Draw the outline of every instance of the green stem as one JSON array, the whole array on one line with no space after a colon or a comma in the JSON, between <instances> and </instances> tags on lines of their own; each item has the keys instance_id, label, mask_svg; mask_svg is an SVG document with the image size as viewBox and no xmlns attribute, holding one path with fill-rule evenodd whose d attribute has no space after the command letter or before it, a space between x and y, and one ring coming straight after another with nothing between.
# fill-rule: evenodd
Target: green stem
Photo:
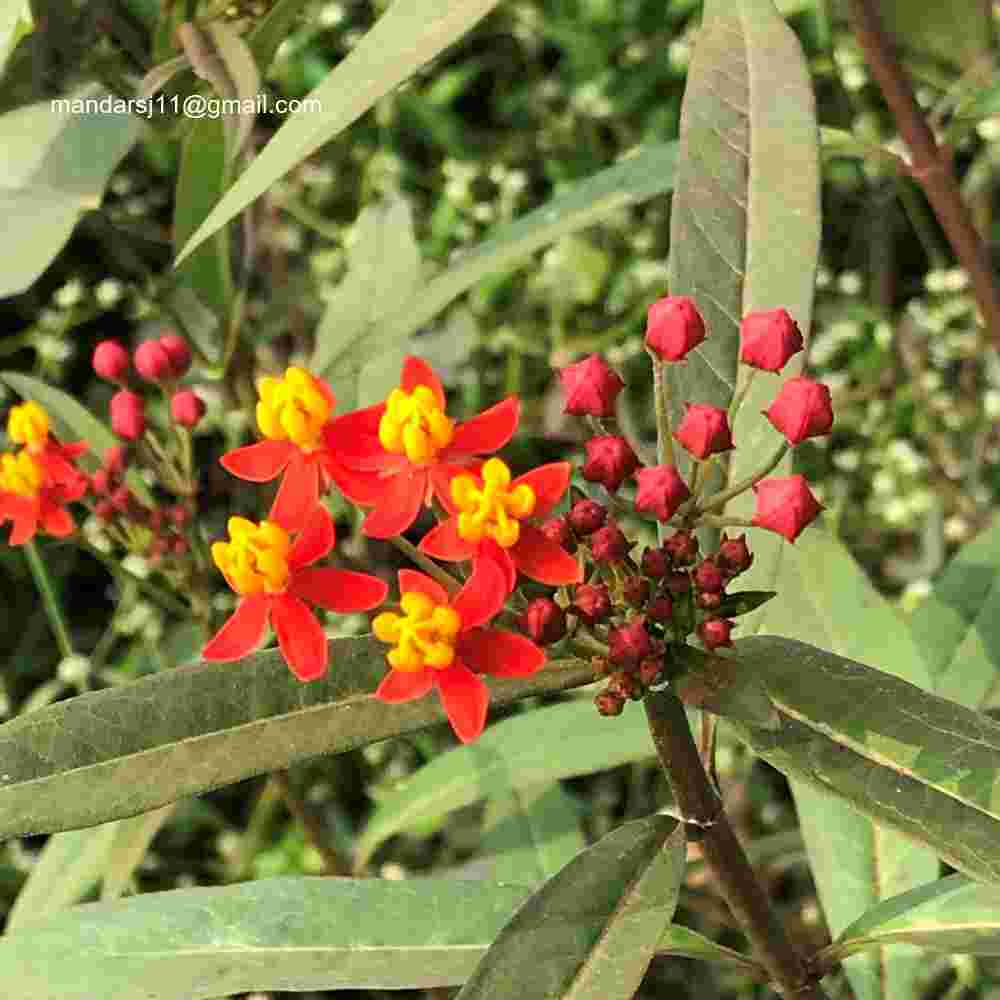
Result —
<instances>
[{"instance_id":1,"label":"green stem","mask_svg":"<svg viewBox=\"0 0 1000 1000\"><path fill-rule=\"evenodd\" d=\"M784 457L790 446L787 441L782 443L776 451L764 465L749 476L738 482L731 487L708 498L699 508L701 512L707 512L724 507L727 502L743 492L774 470Z\"/></svg>"},{"instance_id":2,"label":"green stem","mask_svg":"<svg viewBox=\"0 0 1000 1000\"><path fill-rule=\"evenodd\" d=\"M439 566L410 542L402 536L396 536L390 539L391 543L440 584L451 594L456 593L462 586L461 582Z\"/></svg>"},{"instance_id":3,"label":"green stem","mask_svg":"<svg viewBox=\"0 0 1000 1000\"><path fill-rule=\"evenodd\" d=\"M664 370L664 364L653 351L648 351L652 365L653 371L654 404L657 433L657 459L659 464L674 465L674 457L669 409L670 405L670 392Z\"/></svg>"},{"instance_id":4,"label":"green stem","mask_svg":"<svg viewBox=\"0 0 1000 1000\"><path fill-rule=\"evenodd\" d=\"M76 654L57 594L46 567L37 550L36 543L32 540L24 545L25 556L36 585L42 599L44 607L62 657L67 658Z\"/></svg>"},{"instance_id":5,"label":"green stem","mask_svg":"<svg viewBox=\"0 0 1000 1000\"><path fill-rule=\"evenodd\" d=\"M754 380L757 369L748 366L739 368L737 378L737 387L729 407L727 417L728 423L731 430L734 425L736 417Z\"/></svg>"},{"instance_id":6,"label":"green stem","mask_svg":"<svg viewBox=\"0 0 1000 1000\"><path fill-rule=\"evenodd\" d=\"M166 610L182 618L188 617L190 613L189 607L162 588L124 569L119 561L114 560L92 545L77 537L76 544L82 549L103 563L115 579L124 579L136 585L139 590L157 602Z\"/></svg>"}]
</instances>

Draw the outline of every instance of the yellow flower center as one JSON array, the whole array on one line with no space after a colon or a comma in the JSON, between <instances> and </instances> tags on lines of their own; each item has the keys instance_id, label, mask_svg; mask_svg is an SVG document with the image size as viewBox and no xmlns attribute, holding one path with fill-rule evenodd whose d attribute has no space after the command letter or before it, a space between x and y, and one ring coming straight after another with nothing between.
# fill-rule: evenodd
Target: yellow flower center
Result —
<instances>
[{"instance_id":1,"label":"yellow flower center","mask_svg":"<svg viewBox=\"0 0 1000 1000\"><path fill-rule=\"evenodd\" d=\"M256 410L257 421L261 432L268 440L289 440L304 451L314 451L319 445L322 428L330 418L331 405L321 390L316 379L304 369L293 366L287 369L283 378L265 377L259 383L259 400Z\"/></svg>"},{"instance_id":2,"label":"yellow flower center","mask_svg":"<svg viewBox=\"0 0 1000 1000\"><path fill-rule=\"evenodd\" d=\"M387 655L388 663L395 669L413 673L426 668L442 669L451 665L455 655L455 643L462 625L460 615L447 605L437 605L423 593L411 591L403 594L401 598L402 616L388 611L374 618L373 631L378 639L394 646Z\"/></svg>"},{"instance_id":3,"label":"yellow flower center","mask_svg":"<svg viewBox=\"0 0 1000 1000\"><path fill-rule=\"evenodd\" d=\"M276 523L265 520L258 525L245 518L231 517L227 523L231 542L215 542L212 546L213 560L235 590L242 595L282 592L287 585L289 576L288 557L291 545L288 533Z\"/></svg>"},{"instance_id":4,"label":"yellow flower center","mask_svg":"<svg viewBox=\"0 0 1000 1000\"><path fill-rule=\"evenodd\" d=\"M36 496L40 491L44 478L44 471L25 449L16 454L8 453L0 454L0 490L26 497Z\"/></svg>"},{"instance_id":5,"label":"yellow flower center","mask_svg":"<svg viewBox=\"0 0 1000 1000\"><path fill-rule=\"evenodd\" d=\"M433 391L428 386L418 385L409 394L400 388L394 389L387 399L386 408L379 425L379 440L386 451L396 454L405 454L408 460L415 465L424 465L432 462L440 450L451 443L454 433L454 423L438 405Z\"/></svg>"},{"instance_id":6,"label":"yellow flower center","mask_svg":"<svg viewBox=\"0 0 1000 1000\"><path fill-rule=\"evenodd\" d=\"M29 401L12 408L8 418L7 433L15 443L25 445L31 452L38 452L44 449L49 433L49 418L45 410L34 401Z\"/></svg>"},{"instance_id":7,"label":"yellow flower center","mask_svg":"<svg viewBox=\"0 0 1000 1000\"><path fill-rule=\"evenodd\" d=\"M532 488L523 483L510 490L511 472L503 461L492 457L481 468L482 484L472 475L462 474L452 478L450 486L452 500L458 508L458 535L469 542L478 543L485 537L493 538L502 548L509 548L516 544L520 536L519 520L532 515L536 504L536 496Z\"/></svg>"}]
</instances>

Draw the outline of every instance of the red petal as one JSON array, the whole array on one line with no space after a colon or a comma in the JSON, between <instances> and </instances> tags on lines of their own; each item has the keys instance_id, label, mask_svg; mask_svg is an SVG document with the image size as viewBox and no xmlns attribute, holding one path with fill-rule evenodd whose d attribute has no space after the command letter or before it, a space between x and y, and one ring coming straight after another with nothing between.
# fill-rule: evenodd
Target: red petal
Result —
<instances>
[{"instance_id":1,"label":"red petal","mask_svg":"<svg viewBox=\"0 0 1000 1000\"><path fill-rule=\"evenodd\" d=\"M255 444L233 450L222 456L220 463L225 469L238 478L253 482L267 482L277 477L286 466L293 455L298 453L297 447L286 441L263 440Z\"/></svg>"},{"instance_id":2,"label":"red petal","mask_svg":"<svg viewBox=\"0 0 1000 1000\"><path fill-rule=\"evenodd\" d=\"M43 504L41 508L41 523L45 532L52 537L65 537L72 534L75 529L75 522L69 513L62 507L52 504Z\"/></svg>"},{"instance_id":3,"label":"red petal","mask_svg":"<svg viewBox=\"0 0 1000 1000\"><path fill-rule=\"evenodd\" d=\"M293 571L306 566L327 555L335 545L335 528L333 519L328 510L321 504L317 502L305 525L293 544L289 553L288 564Z\"/></svg>"},{"instance_id":4,"label":"red petal","mask_svg":"<svg viewBox=\"0 0 1000 1000\"><path fill-rule=\"evenodd\" d=\"M363 535L376 538L390 538L405 532L416 520L426 492L427 476L426 470L409 469L399 472L385 479L384 484L375 509L368 514L363 525Z\"/></svg>"},{"instance_id":5,"label":"red petal","mask_svg":"<svg viewBox=\"0 0 1000 1000\"><path fill-rule=\"evenodd\" d=\"M319 505L319 470L316 462L307 460L297 449L287 466L269 515L269 519L275 521L288 531L300 531L314 509Z\"/></svg>"},{"instance_id":6,"label":"red petal","mask_svg":"<svg viewBox=\"0 0 1000 1000\"><path fill-rule=\"evenodd\" d=\"M254 651L259 645L264 636L271 599L268 595L258 594L242 598L231 616L217 633L205 646L202 651L202 658L211 661L229 662L240 659Z\"/></svg>"},{"instance_id":7,"label":"red petal","mask_svg":"<svg viewBox=\"0 0 1000 1000\"><path fill-rule=\"evenodd\" d=\"M321 460L323 469L345 497L352 502L359 505L370 506L375 504L382 490L383 478L378 472L366 472L350 469L330 453L326 453Z\"/></svg>"},{"instance_id":8,"label":"red petal","mask_svg":"<svg viewBox=\"0 0 1000 1000\"><path fill-rule=\"evenodd\" d=\"M513 435L518 423L520 405L517 396L508 398L456 427L453 439L447 449L440 454L444 457L460 454L479 454L492 452L506 445Z\"/></svg>"},{"instance_id":9,"label":"red petal","mask_svg":"<svg viewBox=\"0 0 1000 1000\"><path fill-rule=\"evenodd\" d=\"M449 514L457 514L457 509L451 499L450 486L452 478L463 473L477 473L482 463L478 461L469 464L459 464L444 462L439 462L430 467L429 474L434 495Z\"/></svg>"},{"instance_id":10,"label":"red petal","mask_svg":"<svg viewBox=\"0 0 1000 1000\"><path fill-rule=\"evenodd\" d=\"M8 545L15 546L23 544L31 540L37 532L38 526L37 515L21 515L12 518L12 529L8 541Z\"/></svg>"},{"instance_id":11,"label":"red petal","mask_svg":"<svg viewBox=\"0 0 1000 1000\"><path fill-rule=\"evenodd\" d=\"M439 409L444 410L446 406L445 394L438 378L429 365L421 359L413 356L407 356L404 362L400 385L405 392L410 393L419 385L423 385L433 390Z\"/></svg>"},{"instance_id":12,"label":"red petal","mask_svg":"<svg viewBox=\"0 0 1000 1000\"><path fill-rule=\"evenodd\" d=\"M476 739L484 728L489 700L489 691L484 682L463 664L456 662L446 669L433 671L434 678L443 706L455 733L464 744Z\"/></svg>"},{"instance_id":13,"label":"red petal","mask_svg":"<svg viewBox=\"0 0 1000 1000\"><path fill-rule=\"evenodd\" d=\"M531 579L552 586L581 582L583 578L581 568L577 560L535 526L522 523L520 538L510 551L514 562L520 572Z\"/></svg>"},{"instance_id":14,"label":"red petal","mask_svg":"<svg viewBox=\"0 0 1000 1000\"><path fill-rule=\"evenodd\" d=\"M78 442L66 443L60 446L64 455L69 461L73 461L80 456L88 452L89 446L86 441L80 441Z\"/></svg>"},{"instance_id":15,"label":"red petal","mask_svg":"<svg viewBox=\"0 0 1000 1000\"><path fill-rule=\"evenodd\" d=\"M336 397L328 383L321 378L313 377L317 387L328 403L330 407L331 413L336 409L337 403Z\"/></svg>"},{"instance_id":16,"label":"red petal","mask_svg":"<svg viewBox=\"0 0 1000 1000\"><path fill-rule=\"evenodd\" d=\"M536 468L513 480L511 484L511 490L522 484L528 485L536 495L536 504L532 513L532 517L544 517L565 493L569 486L571 475L571 464L567 462L555 462Z\"/></svg>"},{"instance_id":17,"label":"red petal","mask_svg":"<svg viewBox=\"0 0 1000 1000\"><path fill-rule=\"evenodd\" d=\"M517 569L509 550L502 548L492 540L486 538L481 544L479 549L478 558L491 560L501 571L504 577L507 594L512 593L517 583ZM475 565L472 571L475 572Z\"/></svg>"},{"instance_id":18,"label":"red petal","mask_svg":"<svg viewBox=\"0 0 1000 1000\"><path fill-rule=\"evenodd\" d=\"M477 672L498 676L525 676L535 673L545 663L545 652L524 636L491 628L480 628L461 635L457 650L458 656Z\"/></svg>"},{"instance_id":19,"label":"red petal","mask_svg":"<svg viewBox=\"0 0 1000 1000\"><path fill-rule=\"evenodd\" d=\"M271 622L278 639L279 645L287 664L295 676L302 681L310 681L320 678L326 672L328 657L327 639L319 622L305 603L287 592L272 598Z\"/></svg>"},{"instance_id":20,"label":"red petal","mask_svg":"<svg viewBox=\"0 0 1000 1000\"><path fill-rule=\"evenodd\" d=\"M396 703L408 701L424 696L430 691L434 684L433 670L423 670L411 672L392 670L383 679L374 694L379 700L390 703Z\"/></svg>"},{"instance_id":21,"label":"red petal","mask_svg":"<svg viewBox=\"0 0 1000 1000\"><path fill-rule=\"evenodd\" d=\"M288 590L294 595L333 612L344 614L366 611L384 602L388 592L387 585L375 576L328 567L315 567L301 570L294 574Z\"/></svg>"},{"instance_id":22,"label":"red petal","mask_svg":"<svg viewBox=\"0 0 1000 1000\"><path fill-rule=\"evenodd\" d=\"M457 518L450 517L433 528L424 536L419 545L421 551L435 558L447 561L462 561L472 559L478 550L478 545L461 538L457 530Z\"/></svg>"},{"instance_id":23,"label":"red petal","mask_svg":"<svg viewBox=\"0 0 1000 1000\"><path fill-rule=\"evenodd\" d=\"M506 576L494 560L487 558L476 560L473 566L473 573L451 603L452 608L459 613L462 620L463 630L480 626L494 617L503 606L508 592L506 585Z\"/></svg>"},{"instance_id":24,"label":"red petal","mask_svg":"<svg viewBox=\"0 0 1000 1000\"><path fill-rule=\"evenodd\" d=\"M428 597L435 604L448 604L449 596L445 588L430 577L424 574L413 570L403 569L398 571L398 581L400 593L413 592L421 593Z\"/></svg>"},{"instance_id":25,"label":"red petal","mask_svg":"<svg viewBox=\"0 0 1000 1000\"><path fill-rule=\"evenodd\" d=\"M346 414L328 423L323 432L324 441L334 453L336 459L354 468L365 469L379 468L386 459L395 457L386 452L378 438L378 427L385 408L385 402Z\"/></svg>"}]
</instances>

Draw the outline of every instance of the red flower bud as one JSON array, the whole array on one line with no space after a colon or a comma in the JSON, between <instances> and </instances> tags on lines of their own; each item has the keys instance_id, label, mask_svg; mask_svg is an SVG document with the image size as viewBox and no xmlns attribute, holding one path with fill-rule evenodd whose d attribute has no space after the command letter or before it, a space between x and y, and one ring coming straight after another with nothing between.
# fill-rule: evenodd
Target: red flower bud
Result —
<instances>
[{"instance_id":1,"label":"red flower bud","mask_svg":"<svg viewBox=\"0 0 1000 1000\"><path fill-rule=\"evenodd\" d=\"M132 498L130 491L126 486L120 486L111 493L110 498L111 503L115 510L120 513L124 513L128 512Z\"/></svg>"},{"instance_id":2,"label":"red flower bud","mask_svg":"<svg viewBox=\"0 0 1000 1000\"><path fill-rule=\"evenodd\" d=\"M827 386L804 377L796 377L785 382L778 395L764 414L774 427L782 433L791 444L795 445L810 437L821 436L829 433L834 420L830 392Z\"/></svg>"},{"instance_id":3,"label":"red flower bud","mask_svg":"<svg viewBox=\"0 0 1000 1000\"><path fill-rule=\"evenodd\" d=\"M592 626L607 619L611 612L611 602L609 590L604 583L582 583L575 588L571 610L588 625Z\"/></svg>"},{"instance_id":4,"label":"red flower bud","mask_svg":"<svg viewBox=\"0 0 1000 1000\"><path fill-rule=\"evenodd\" d=\"M105 449L103 457L103 467L110 477L115 477L120 476L124 470L126 457L126 449L120 445L115 445Z\"/></svg>"},{"instance_id":5,"label":"red flower bud","mask_svg":"<svg viewBox=\"0 0 1000 1000\"><path fill-rule=\"evenodd\" d=\"M635 510L640 513L652 513L660 522L666 522L671 518L681 504L691 496L686 484L673 465L659 465L640 469L636 474L638 485L635 498Z\"/></svg>"},{"instance_id":6,"label":"red flower bud","mask_svg":"<svg viewBox=\"0 0 1000 1000\"><path fill-rule=\"evenodd\" d=\"M94 513L99 520L107 522L112 520L116 513L113 505L110 500L104 499L98 501L94 507Z\"/></svg>"},{"instance_id":7,"label":"red flower bud","mask_svg":"<svg viewBox=\"0 0 1000 1000\"><path fill-rule=\"evenodd\" d=\"M732 646L730 635L735 623L729 619L714 618L703 621L697 628L697 634L705 646L710 650L722 646Z\"/></svg>"},{"instance_id":8,"label":"red flower bud","mask_svg":"<svg viewBox=\"0 0 1000 1000\"><path fill-rule=\"evenodd\" d=\"M623 598L626 603L637 608L642 608L648 600L651 592L651 585L649 580L638 576L627 577L623 585Z\"/></svg>"},{"instance_id":9,"label":"red flower bud","mask_svg":"<svg viewBox=\"0 0 1000 1000\"><path fill-rule=\"evenodd\" d=\"M600 483L611 493L616 492L624 480L630 476L640 464L638 458L629 443L623 437L612 435L591 438L585 444L587 459L581 469L581 473L588 481Z\"/></svg>"},{"instance_id":10,"label":"red flower bud","mask_svg":"<svg viewBox=\"0 0 1000 1000\"><path fill-rule=\"evenodd\" d=\"M597 694L594 699L595 704L600 715L607 717L615 717L621 715L623 710L626 699L617 693L609 690L605 690Z\"/></svg>"},{"instance_id":11,"label":"red flower bud","mask_svg":"<svg viewBox=\"0 0 1000 1000\"><path fill-rule=\"evenodd\" d=\"M92 493L96 496L103 495L108 491L110 483L109 475L105 469L99 469L93 475L91 479L91 487Z\"/></svg>"},{"instance_id":12,"label":"red flower bud","mask_svg":"<svg viewBox=\"0 0 1000 1000\"><path fill-rule=\"evenodd\" d=\"M650 305L648 310L645 343L663 362L681 362L691 350L706 338L706 328L702 317L692 298L681 296L667 296Z\"/></svg>"},{"instance_id":13,"label":"red flower bud","mask_svg":"<svg viewBox=\"0 0 1000 1000\"><path fill-rule=\"evenodd\" d=\"M725 586L725 577L720 569L712 559L705 559L694 569L694 580L696 588L702 592L721 593Z\"/></svg>"},{"instance_id":14,"label":"red flower bud","mask_svg":"<svg viewBox=\"0 0 1000 1000\"><path fill-rule=\"evenodd\" d=\"M177 504L168 509L168 515L175 526L180 527L184 526L190 518L190 511L183 504Z\"/></svg>"},{"instance_id":15,"label":"red flower bud","mask_svg":"<svg viewBox=\"0 0 1000 1000\"><path fill-rule=\"evenodd\" d=\"M109 405L112 429L115 434L128 440L134 440L141 437L145 430L145 420L144 403L143 398L131 391L123 389L116 393L112 398Z\"/></svg>"},{"instance_id":16,"label":"red flower bud","mask_svg":"<svg viewBox=\"0 0 1000 1000\"><path fill-rule=\"evenodd\" d=\"M114 382L120 382L126 377L130 366L130 359L127 351L117 340L104 340L97 345L92 356L92 366L95 373L101 378Z\"/></svg>"},{"instance_id":17,"label":"red flower bud","mask_svg":"<svg viewBox=\"0 0 1000 1000\"><path fill-rule=\"evenodd\" d=\"M664 549L648 547L643 552L641 563L642 572L647 576L654 579L658 579L664 576L669 570L669 559Z\"/></svg>"},{"instance_id":18,"label":"red flower bud","mask_svg":"<svg viewBox=\"0 0 1000 1000\"><path fill-rule=\"evenodd\" d=\"M186 339L175 333L160 337L158 342L168 356L172 375L176 378L183 376L189 370L192 358L190 347Z\"/></svg>"},{"instance_id":19,"label":"red flower bud","mask_svg":"<svg viewBox=\"0 0 1000 1000\"><path fill-rule=\"evenodd\" d=\"M637 678L642 685L646 687L656 683L661 673L663 666L662 662L659 658L651 657L641 661L638 669Z\"/></svg>"},{"instance_id":20,"label":"red flower bud","mask_svg":"<svg viewBox=\"0 0 1000 1000\"><path fill-rule=\"evenodd\" d=\"M722 540L714 560L728 576L735 576L749 569L753 561L753 555L748 548L745 534L741 534L738 538L730 539L723 533Z\"/></svg>"},{"instance_id":21,"label":"red flower bud","mask_svg":"<svg viewBox=\"0 0 1000 1000\"><path fill-rule=\"evenodd\" d=\"M753 312L744 317L740 326L740 361L753 367L773 372L779 372L791 357L804 347L801 331L787 310L780 308L772 310Z\"/></svg>"},{"instance_id":22,"label":"red flower bud","mask_svg":"<svg viewBox=\"0 0 1000 1000\"><path fill-rule=\"evenodd\" d=\"M633 667L653 652L653 642L646 628L644 618L637 616L624 625L611 630L608 637L609 649L608 658L614 664L620 667Z\"/></svg>"},{"instance_id":23,"label":"red flower bud","mask_svg":"<svg viewBox=\"0 0 1000 1000\"><path fill-rule=\"evenodd\" d=\"M193 428L199 423L205 412L205 405L202 399L193 391L189 389L183 389L174 393L170 401L171 416L178 425L187 428Z\"/></svg>"},{"instance_id":24,"label":"red flower bud","mask_svg":"<svg viewBox=\"0 0 1000 1000\"><path fill-rule=\"evenodd\" d=\"M157 383L162 381L172 376L172 367L169 355L159 342L155 340L148 340L139 345L134 352L133 361L136 369L140 376L147 381Z\"/></svg>"},{"instance_id":25,"label":"red flower bud","mask_svg":"<svg viewBox=\"0 0 1000 1000\"><path fill-rule=\"evenodd\" d=\"M187 540L183 538L175 538L171 544L171 553L175 556L179 557L185 555L189 548Z\"/></svg>"},{"instance_id":26,"label":"red flower bud","mask_svg":"<svg viewBox=\"0 0 1000 1000\"><path fill-rule=\"evenodd\" d=\"M720 607L722 599L722 595L717 592L700 592L696 598L696 602L700 608L709 611L714 611Z\"/></svg>"},{"instance_id":27,"label":"red flower bud","mask_svg":"<svg viewBox=\"0 0 1000 1000\"><path fill-rule=\"evenodd\" d=\"M690 578L688 572L674 571L667 575L664 579L664 585L669 593L675 596L685 594L690 590L691 584Z\"/></svg>"},{"instance_id":28,"label":"red flower bud","mask_svg":"<svg viewBox=\"0 0 1000 1000\"><path fill-rule=\"evenodd\" d=\"M590 536L590 545L593 558L598 563L614 563L625 560L631 545L615 523L611 522L599 529Z\"/></svg>"},{"instance_id":29,"label":"red flower bud","mask_svg":"<svg viewBox=\"0 0 1000 1000\"><path fill-rule=\"evenodd\" d=\"M164 520L164 516L162 511L158 509L148 510L148 518L147 522L149 529L155 533L159 533L163 525Z\"/></svg>"},{"instance_id":30,"label":"red flower bud","mask_svg":"<svg viewBox=\"0 0 1000 1000\"><path fill-rule=\"evenodd\" d=\"M669 621L672 617L673 613L673 603L671 598L667 595L662 595L649 602L646 608L646 616L651 620L662 623Z\"/></svg>"},{"instance_id":31,"label":"red flower bud","mask_svg":"<svg viewBox=\"0 0 1000 1000\"><path fill-rule=\"evenodd\" d=\"M559 516L548 520L540 525L540 531L553 542L571 553L576 551L577 545L572 531L565 516Z\"/></svg>"},{"instance_id":32,"label":"red flower bud","mask_svg":"<svg viewBox=\"0 0 1000 1000\"><path fill-rule=\"evenodd\" d=\"M537 644L543 646L559 641L566 635L566 617L562 608L549 598L541 597L531 601L522 615L519 623L523 631Z\"/></svg>"},{"instance_id":33,"label":"red flower bud","mask_svg":"<svg viewBox=\"0 0 1000 1000\"><path fill-rule=\"evenodd\" d=\"M677 531L663 543L663 547L675 566L679 567L689 565L696 560L699 550L699 543L696 535L689 531Z\"/></svg>"},{"instance_id":34,"label":"red flower bud","mask_svg":"<svg viewBox=\"0 0 1000 1000\"><path fill-rule=\"evenodd\" d=\"M605 507L590 499L582 499L573 504L566 517L569 526L577 536L586 537L604 525L607 517L607 511Z\"/></svg>"},{"instance_id":35,"label":"red flower bud","mask_svg":"<svg viewBox=\"0 0 1000 1000\"><path fill-rule=\"evenodd\" d=\"M624 382L599 354L592 354L588 358L559 370L559 376L565 398L565 412L572 415L589 415L599 417L608 417L614 414L616 398L624 386Z\"/></svg>"},{"instance_id":36,"label":"red flower bud","mask_svg":"<svg viewBox=\"0 0 1000 1000\"><path fill-rule=\"evenodd\" d=\"M674 436L686 450L702 461L710 456L733 448L733 442L726 412L719 408L703 404L688 404L685 414Z\"/></svg>"},{"instance_id":37,"label":"red flower bud","mask_svg":"<svg viewBox=\"0 0 1000 1000\"><path fill-rule=\"evenodd\" d=\"M751 524L781 534L792 543L807 525L812 522L823 508L812 494L804 477L799 474L787 477L766 479L753 486L756 499L756 508Z\"/></svg>"}]
</instances>

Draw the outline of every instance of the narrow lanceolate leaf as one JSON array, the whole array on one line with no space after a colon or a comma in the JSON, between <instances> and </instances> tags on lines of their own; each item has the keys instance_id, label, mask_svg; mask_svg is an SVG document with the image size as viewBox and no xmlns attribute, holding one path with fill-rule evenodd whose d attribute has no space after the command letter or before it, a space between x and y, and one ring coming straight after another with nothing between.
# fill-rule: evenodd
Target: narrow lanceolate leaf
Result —
<instances>
[{"instance_id":1,"label":"narrow lanceolate leaf","mask_svg":"<svg viewBox=\"0 0 1000 1000\"><path fill-rule=\"evenodd\" d=\"M859 951L892 944L912 944L942 952L987 955L1000 955L1000 886L977 883L962 875L952 875L887 900L872 909L845 930L819 957L820 962L838 961Z\"/></svg>"},{"instance_id":2,"label":"narrow lanceolate leaf","mask_svg":"<svg viewBox=\"0 0 1000 1000\"><path fill-rule=\"evenodd\" d=\"M382 799L357 843L357 864L363 867L380 844L395 834L418 828L429 820L477 801L565 778L604 770L655 755L642 712L630 711L612 722L597 717L590 698L544 708L506 719L486 731L478 740L438 756L405 781L396 791Z\"/></svg>"},{"instance_id":3,"label":"narrow lanceolate leaf","mask_svg":"<svg viewBox=\"0 0 1000 1000\"><path fill-rule=\"evenodd\" d=\"M726 965L737 970L744 976L748 975L761 982L769 982L769 977L765 969L751 958L715 942L685 927L675 925L668 927L661 938L657 949L659 954L695 959L701 961L711 961Z\"/></svg>"},{"instance_id":4,"label":"narrow lanceolate leaf","mask_svg":"<svg viewBox=\"0 0 1000 1000\"><path fill-rule=\"evenodd\" d=\"M178 261L182 261L204 241L269 188L277 180L343 130L381 98L469 30L496 5L497 0L396 0L366 35L309 96L313 101L291 116L183 246Z\"/></svg>"},{"instance_id":5,"label":"narrow lanceolate leaf","mask_svg":"<svg viewBox=\"0 0 1000 1000\"><path fill-rule=\"evenodd\" d=\"M125 686L81 695L0 725L0 838L84 827L145 812L187 796L281 768L319 754L341 752L442 721L445 717L437 699L429 697L399 705L387 705L370 695L385 672L385 646L369 638L333 640L330 645L330 671L326 679L305 684L294 679L278 652L261 653L234 664L201 663L164 672ZM592 667L577 660L551 663L533 677L491 681L494 705L592 682Z\"/></svg>"},{"instance_id":6,"label":"narrow lanceolate leaf","mask_svg":"<svg viewBox=\"0 0 1000 1000\"><path fill-rule=\"evenodd\" d=\"M236 114L230 117L232 122L228 156L232 159L241 151L252 131L256 118L256 107L260 86L260 76L253 54L241 37L225 24L216 22L206 28L225 73L228 85L224 91L216 90L224 97L231 97L238 101Z\"/></svg>"},{"instance_id":7,"label":"narrow lanceolate leaf","mask_svg":"<svg viewBox=\"0 0 1000 1000\"><path fill-rule=\"evenodd\" d=\"M0 371L0 380L4 381L23 398L37 401L50 416L53 431L62 442L86 441L90 448L78 461L83 468L93 472L100 465L104 451L120 443L109 427L92 414L90 410L69 394L39 379L16 372ZM147 504L153 505L154 501L148 486L137 472L126 473L129 488Z\"/></svg>"},{"instance_id":8,"label":"narrow lanceolate leaf","mask_svg":"<svg viewBox=\"0 0 1000 1000\"><path fill-rule=\"evenodd\" d=\"M149 812L116 822L116 834L110 848L102 876L101 897L102 901L113 901L123 895L128 888L133 874L143 859L154 838L175 808L171 804Z\"/></svg>"},{"instance_id":9,"label":"narrow lanceolate leaf","mask_svg":"<svg viewBox=\"0 0 1000 1000\"><path fill-rule=\"evenodd\" d=\"M407 336L390 340L379 338L377 350L372 340L379 323L398 302L409 300L421 282L422 260L413 229L412 213L405 199L397 197L380 204L370 205L363 210L355 226L354 241L348 253L349 270L327 305L316 333L316 343L311 368L326 378L334 392L341 412L377 402L398 384L402 362L407 352Z\"/></svg>"},{"instance_id":10,"label":"narrow lanceolate leaf","mask_svg":"<svg viewBox=\"0 0 1000 1000\"><path fill-rule=\"evenodd\" d=\"M933 690L941 696L969 707L981 707L990 698L1000 675L1000 519L995 519L991 527L960 549L934 584L933 592L912 618L910 624L916 643L930 673Z\"/></svg>"},{"instance_id":11,"label":"narrow lanceolate leaf","mask_svg":"<svg viewBox=\"0 0 1000 1000\"><path fill-rule=\"evenodd\" d=\"M268 68L279 46L291 33L298 16L307 4L307 0L277 0L265 17L257 22L247 37L247 43L259 68L264 72Z\"/></svg>"},{"instance_id":12,"label":"narrow lanceolate leaf","mask_svg":"<svg viewBox=\"0 0 1000 1000\"><path fill-rule=\"evenodd\" d=\"M767 729L776 729L779 724L779 718L761 681L750 672L745 670L737 658L718 654L706 654L690 646L683 646L675 652L686 671L673 683L676 694L685 705Z\"/></svg>"},{"instance_id":13,"label":"narrow lanceolate leaf","mask_svg":"<svg viewBox=\"0 0 1000 1000\"><path fill-rule=\"evenodd\" d=\"M737 384L740 318L750 311L785 307L808 337L820 230L818 136L810 78L798 41L769 0L706 0L702 25L692 59L682 108L680 154L671 219L670 293L695 297L709 327L709 337L680 365L666 365L676 420L685 401L727 407ZM781 440L760 412L780 386L780 377L759 371L732 427L737 447L730 463L730 481L740 480L762 465ZM755 562L740 584L752 589L772 590L782 540L772 535L754 540ZM744 494L726 509L745 517L752 499ZM752 614L743 628L755 628L769 612L765 608ZM801 354L785 367L781 378L799 373Z\"/></svg>"},{"instance_id":14,"label":"narrow lanceolate leaf","mask_svg":"<svg viewBox=\"0 0 1000 1000\"><path fill-rule=\"evenodd\" d=\"M777 585L779 591L768 624L778 634L811 642L840 655L875 665L924 689L931 689L929 675L905 622L876 590L843 546L817 525L808 531L784 554ZM839 798L794 778L791 784L818 891L828 925L834 936L872 907L889 898L935 879L940 868L936 853L854 809ZM911 1000L922 962L921 957L905 949L874 948L845 961L845 971L858 1000Z\"/></svg>"},{"instance_id":15,"label":"narrow lanceolate leaf","mask_svg":"<svg viewBox=\"0 0 1000 1000\"><path fill-rule=\"evenodd\" d=\"M667 817L656 816L624 825L575 858L519 909L497 938L459 995L460 1000L519 997L523 1000L548 1000L555 997L589 1000L629 1000L635 995L662 935L672 920L684 871L686 851L683 827Z\"/></svg>"}]
</instances>

